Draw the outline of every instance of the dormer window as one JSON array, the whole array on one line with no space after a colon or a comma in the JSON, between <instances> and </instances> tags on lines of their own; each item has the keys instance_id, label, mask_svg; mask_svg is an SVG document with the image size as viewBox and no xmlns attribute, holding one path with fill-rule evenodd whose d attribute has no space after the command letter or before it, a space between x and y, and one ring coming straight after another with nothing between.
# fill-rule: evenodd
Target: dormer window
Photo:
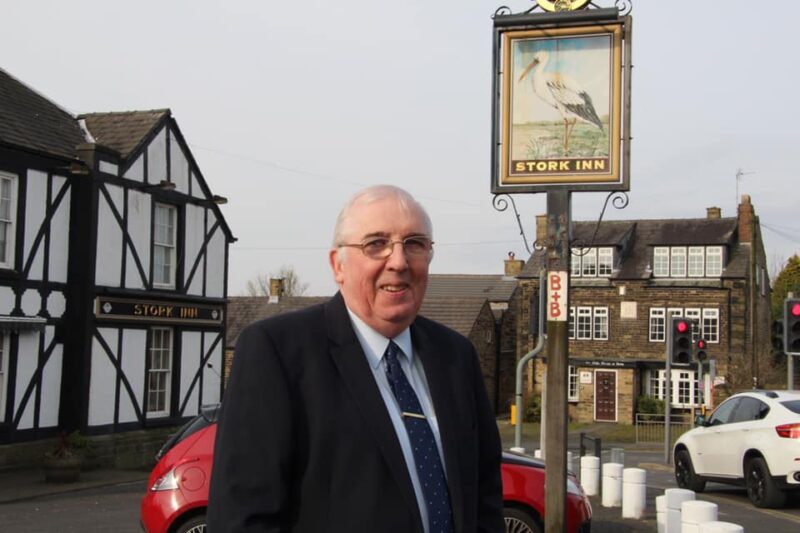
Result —
<instances>
[{"instance_id":1,"label":"dormer window","mask_svg":"<svg viewBox=\"0 0 800 533\"><path fill-rule=\"evenodd\" d=\"M604 247L600 248L589 248L573 249L571 253L571 277L609 277L613 269L613 248L609 247Z\"/></svg>"},{"instance_id":2,"label":"dormer window","mask_svg":"<svg viewBox=\"0 0 800 533\"><path fill-rule=\"evenodd\" d=\"M675 278L698 277L719 277L722 272L722 246L675 246L671 247L653 247L653 277L671 277Z\"/></svg>"}]
</instances>

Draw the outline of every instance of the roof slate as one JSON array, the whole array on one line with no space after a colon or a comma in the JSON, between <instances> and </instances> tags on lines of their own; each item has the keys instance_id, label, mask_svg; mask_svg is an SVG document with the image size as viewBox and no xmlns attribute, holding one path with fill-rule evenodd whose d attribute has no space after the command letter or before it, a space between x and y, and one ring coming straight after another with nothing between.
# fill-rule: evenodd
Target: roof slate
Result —
<instances>
[{"instance_id":1,"label":"roof slate","mask_svg":"<svg viewBox=\"0 0 800 533\"><path fill-rule=\"evenodd\" d=\"M157 125L166 117L171 115L170 109L157 109L153 110L83 114L77 117L83 119L87 128L98 144L111 148L119 153L123 158L127 159Z\"/></svg>"},{"instance_id":2,"label":"roof slate","mask_svg":"<svg viewBox=\"0 0 800 533\"><path fill-rule=\"evenodd\" d=\"M425 317L440 323L458 332L468 337L484 306L489 304L485 298L432 298L426 296L421 307L419 314Z\"/></svg>"},{"instance_id":3,"label":"roof slate","mask_svg":"<svg viewBox=\"0 0 800 533\"><path fill-rule=\"evenodd\" d=\"M472 298L479 297L494 302L507 302L511 297L517 285L516 279L498 275L437 274L430 274L425 298Z\"/></svg>"},{"instance_id":4,"label":"roof slate","mask_svg":"<svg viewBox=\"0 0 800 533\"><path fill-rule=\"evenodd\" d=\"M0 68L0 142L43 153L71 159L75 158L77 145L86 142L82 131L75 117L48 99L4 71Z\"/></svg>"},{"instance_id":5,"label":"roof slate","mask_svg":"<svg viewBox=\"0 0 800 533\"><path fill-rule=\"evenodd\" d=\"M597 222L573 222L573 241L590 246L616 246L615 254L623 253L622 260L616 264L620 269L611 274L611 279L651 279L652 246L665 246L720 245L728 248L728 261L722 274L722 278L736 278L745 276L747 265L746 257L742 260L741 255L742 246L736 242L737 218L717 218L610 221L602 222L594 240L592 238ZM519 277L524 278L536 278L544 265L545 250L537 250L528 260Z\"/></svg>"}]
</instances>

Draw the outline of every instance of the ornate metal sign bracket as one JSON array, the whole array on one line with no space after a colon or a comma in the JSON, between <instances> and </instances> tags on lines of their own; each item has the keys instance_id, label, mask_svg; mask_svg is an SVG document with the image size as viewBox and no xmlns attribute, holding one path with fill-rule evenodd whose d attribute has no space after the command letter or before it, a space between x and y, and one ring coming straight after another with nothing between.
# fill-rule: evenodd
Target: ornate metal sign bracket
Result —
<instances>
[{"instance_id":1,"label":"ornate metal sign bracket","mask_svg":"<svg viewBox=\"0 0 800 533\"><path fill-rule=\"evenodd\" d=\"M518 14L528 14L533 13L539 10L546 12L557 13L568 11L576 11L586 9L604 9L595 2L588 0L531 0L535 4L528 9ZM615 0L614 5L622 16L629 15L633 8L632 4L634 0ZM513 14L511 10L508 6L499 6L495 12L494 16L503 15L509 15Z\"/></svg>"}]
</instances>

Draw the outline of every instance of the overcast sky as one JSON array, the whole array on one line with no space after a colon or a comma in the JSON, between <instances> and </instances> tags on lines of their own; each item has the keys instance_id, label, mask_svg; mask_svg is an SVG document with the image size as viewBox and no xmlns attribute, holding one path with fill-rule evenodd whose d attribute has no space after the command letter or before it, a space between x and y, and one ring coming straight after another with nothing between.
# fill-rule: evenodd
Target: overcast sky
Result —
<instances>
[{"instance_id":1,"label":"overcast sky","mask_svg":"<svg viewBox=\"0 0 800 533\"><path fill-rule=\"evenodd\" d=\"M0 67L73 113L170 108L213 192L230 199L222 210L238 241L230 248L229 295L243 294L247 279L291 265L309 286L308 295L330 295L336 290L326 261L334 218L344 200L363 186L385 182L402 186L418 197L433 217L436 254L430 270L435 273L501 273L508 251L527 257L513 213L495 211L490 193L491 71L492 13L502 4L476 0L377 2L373 0L243 1L192 1L28 0L4 3L0 36ZM634 0L631 189L626 210L608 209L606 219L704 217L708 206L721 206L723 216L735 215L737 169L744 171L738 194L749 194L761 221L770 264L800 251L800 194L797 186L800 118L795 54L800 2L760 3L742 0L691 2ZM546 212L544 194L515 196L529 242L535 238L535 215ZM606 194L574 193L573 220L598 219ZM528 1L505 2L517 13L533 5Z\"/></svg>"}]
</instances>

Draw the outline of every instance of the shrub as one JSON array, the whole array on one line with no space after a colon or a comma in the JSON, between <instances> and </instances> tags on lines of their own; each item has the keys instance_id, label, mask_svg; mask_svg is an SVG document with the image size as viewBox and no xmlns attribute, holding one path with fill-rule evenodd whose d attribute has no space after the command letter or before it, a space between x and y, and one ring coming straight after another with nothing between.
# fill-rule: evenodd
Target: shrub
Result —
<instances>
[{"instance_id":1,"label":"shrub","mask_svg":"<svg viewBox=\"0 0 800 533\"><path fill-rule=\"evenodd\" d=\"M524 408L524 422L541 422L541 395L534 394L527 399Z\"/></svg>"},{"instance_id":2,"label":"shrub","mask_svg":"<svg viewBox=\"0 0 800 533\"><path fill-rule=\"evenodd\" d=\"M665 411L664 401L647 395L643 395L638 398L637 403L638 407L637 412L643 415L663 415Z\"/></svg>"}]
</instances>

